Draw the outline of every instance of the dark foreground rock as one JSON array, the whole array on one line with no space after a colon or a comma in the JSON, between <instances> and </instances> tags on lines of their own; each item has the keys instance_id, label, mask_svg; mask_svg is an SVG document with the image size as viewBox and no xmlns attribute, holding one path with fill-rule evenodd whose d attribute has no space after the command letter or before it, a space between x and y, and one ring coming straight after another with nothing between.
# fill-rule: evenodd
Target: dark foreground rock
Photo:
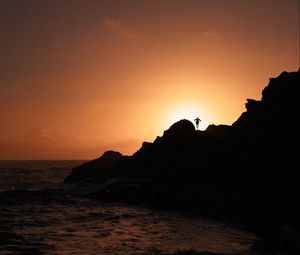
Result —
<instances>
[{"instance_id":1,"label":"dark foreground rock","mask_svg":"<svg viewBox=\"0 0 300 255\"><path fill-rule=\"evenodd\" d=\"M152 143L145 143L136 153L129 157L117 157L108 167L100 165L96 166L93 162L80 167L80 171L75 169L65 182L80 181L87 177L97 179L100 188L89 196L102 200L134 203L192 211L210 217L224 217L245 223L257 233L273 240L283 240L282 229L289 229L291 233L295 233L294 237L289 237L290 241L297 240L300 227L300 187L299 183L300 155L300 72L284 72L276 78L270 79L269 85L264 88L261 100L247 99L246 110L236 122L231 126L222 125L218 126L212 125L208 127L206 131L196 131L192 123L186 120L182 120L174 124ZM290 248L298 245L288 244Z\"/></svg>"},{"instance_id":2,"label":"dark foreground rock","mask_svg":"<svg viewBox=\"0 0 300 255\"><path fill-rule=\"evenodd\" d=\"M102 156L96 159L89 162L83 163L82 165L75 167L70 175L66 178L64 182L67 183L73 183L82 181L90 178L94 178L99 175L103 174L105 172L109 172L110 169L124 157L121 153L113 151L106 151Z\"/></svg>"}]
</instances>

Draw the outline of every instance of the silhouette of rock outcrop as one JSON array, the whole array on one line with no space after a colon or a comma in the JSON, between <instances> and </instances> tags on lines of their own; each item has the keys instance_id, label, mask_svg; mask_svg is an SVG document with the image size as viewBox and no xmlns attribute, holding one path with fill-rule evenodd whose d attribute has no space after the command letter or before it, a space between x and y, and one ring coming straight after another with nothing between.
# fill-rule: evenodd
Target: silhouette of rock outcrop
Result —
<instances>
[{"instance_id":1,"label":"silhouette of rock outcrop","mask_svg":"<svg viewBox=\"0 0 300 255\"><path fill-rule=\"evenodd\" d=\"M300 155L300 71L296 72L284 72L276 78L271 78L268 86L263 89L261 100L247 99L246 110L232 126L220 125L211 125L204 131L196 131L193 124L187 120L181 120L174 124L152 143L144 142L142 146L136 153L129 157L123 157L118 154L117 159L110 161L109 169L91 162L75 169L71 175L65 181L79 181L81 177L92 176L100 173L107 178L99 179L99 190L90 194L90 196L102 200L127 202L187 210L213 217L228 217L248 223L256 230L265 236L274 236L274 232L286 225L299 229L300 225L300 187L299 183ZM116 181L108 183L109 178Z\"/></svg>"},{"instance_id":2,"label":"silhouette of rock outcrop","mask_svg":"<svg viewBox=\"0 0 300 255\"><path fill-rule=\"evenodd\" d=\"M241 115L241 117L232 125L249 136L253 133L255 135L261 135L261 134L269 136L284 133L288 131L295 131L299 125L299 120L300 114L299 110L300 100L299 71L298 72L290 73L284 72L276 78L271 78L268 86L263 89L262 94L262 101L257 101L252 99L248 99L246 105L247 111Z\"/></svg>"},{"instance_id":3,"label":"silhouette of rock outcrop","mask_svg":"<svg viewBox=\"0 0 300 255\"><path fill-rule=\"evenodd\" d=\"M121 153L113 151L106 151L102 156L96 159L89 162L83 163L82 165L78 166L75 167L70 175L65 179L65 183L70 183L79 182L89 178L98 176L98 175L102 174L106 171L109 171L110 168L117 163L124 157Z\"/></svg>"},{"instance_id":4,"label":"silhouette of rock outcrop","mask_svg":"<svg viewBox=\"0 0 300 255\"><path fill-rule=\"evenodd\" d=\"M168 130L164 131L163 137L167 139L171 139L173 138L178 139L183 138L183 139L194 134L195 130L195 129L194 125L188 120L184 119L173 124Z\"/></svg>"}]
</instances>

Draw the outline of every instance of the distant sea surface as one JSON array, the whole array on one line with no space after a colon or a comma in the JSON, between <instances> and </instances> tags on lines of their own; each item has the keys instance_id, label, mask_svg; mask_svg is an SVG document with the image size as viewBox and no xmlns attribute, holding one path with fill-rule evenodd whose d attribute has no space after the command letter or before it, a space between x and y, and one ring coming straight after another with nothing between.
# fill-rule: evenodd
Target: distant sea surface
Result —
<instances>
[{"instance_id":1,"label":"distant sea surface","mask_svg":"<svg viewBox=\"0 0 300 255\"><path fill-rule=\"evenodd\" d=\"M84 162L84 161L75 160L71 161L58 161L54 160L50 161L42 160L43 161L33 160L18 160L16 161L4 160L0 162L0 191L20 189L34 190L37 189L44 188L54 183L61 182L71 171L73 167L80 164Z\"/></svg>"},{"instance_id":2,"label":"distant sea surface","mask_svg":"<svg viewBox=\"0 0 300 255\"><path fill-rule=\"evenodd\" d=\"M244 253L248 251L256 240L255 236L249 232L238 229L231 225L222 221L203 219L169 211L157 211L139 206L130 206L115 204L100 203L55 187L68 175L73 167L82 163L84 161L0 161L0 254L99 254L103 255L110 254L126 255L143 254L170 254L180 250L194 249L200 252L207 251L223 254L235 253Z\"/></svg>"}]
</instances>

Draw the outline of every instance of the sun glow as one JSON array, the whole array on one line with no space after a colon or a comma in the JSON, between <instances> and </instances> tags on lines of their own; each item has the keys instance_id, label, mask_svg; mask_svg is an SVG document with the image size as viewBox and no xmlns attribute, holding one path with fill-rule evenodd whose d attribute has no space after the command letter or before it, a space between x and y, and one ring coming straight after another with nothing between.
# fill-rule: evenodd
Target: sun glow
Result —
<instances>
[{"instance_id":1,"label":"sun glow","mask_svg":"<svg viewBox=\"0 0 300 255\"><path fill-rule=\"evenodd\" d=\"M199 125L199 129L201 130L205 130L207 128L208 124L206 121L205 114L198 109L198 107L192 106L181 106L174 109L170 110L168 114L167 115L168 117L165 122L168 127L175 123L176 122L182 119L186 119L190 121L195 125L195 121L194 120L198 117L199 117L201 121Z\"/></svg>"}]
</instances>

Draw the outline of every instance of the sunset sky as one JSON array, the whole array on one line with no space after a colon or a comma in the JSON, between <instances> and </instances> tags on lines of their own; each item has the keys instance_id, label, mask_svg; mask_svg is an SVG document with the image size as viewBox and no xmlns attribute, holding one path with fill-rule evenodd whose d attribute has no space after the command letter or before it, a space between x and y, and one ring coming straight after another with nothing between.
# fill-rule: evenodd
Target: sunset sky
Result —
<instances>
[{"instance_id":1,"label":"sunset sky","mask_svg":"<svg viewBox=\"0 0 300 255\"><path fill-rule=\"evenodd\" d=\"M138 149L143 141L152 141L173 123L183 118L193 119L198 116L201 120L201 130L210 124L232 124L245 109L246 98L260 99L262 90L268 83L269 78L277 76L283 71L296 71L299 67L299 0L106 0L25 0L1 0L0 7L0 159L89 159L97 157L110 148L129 155Z\"/></svg>"}]
</instances>

